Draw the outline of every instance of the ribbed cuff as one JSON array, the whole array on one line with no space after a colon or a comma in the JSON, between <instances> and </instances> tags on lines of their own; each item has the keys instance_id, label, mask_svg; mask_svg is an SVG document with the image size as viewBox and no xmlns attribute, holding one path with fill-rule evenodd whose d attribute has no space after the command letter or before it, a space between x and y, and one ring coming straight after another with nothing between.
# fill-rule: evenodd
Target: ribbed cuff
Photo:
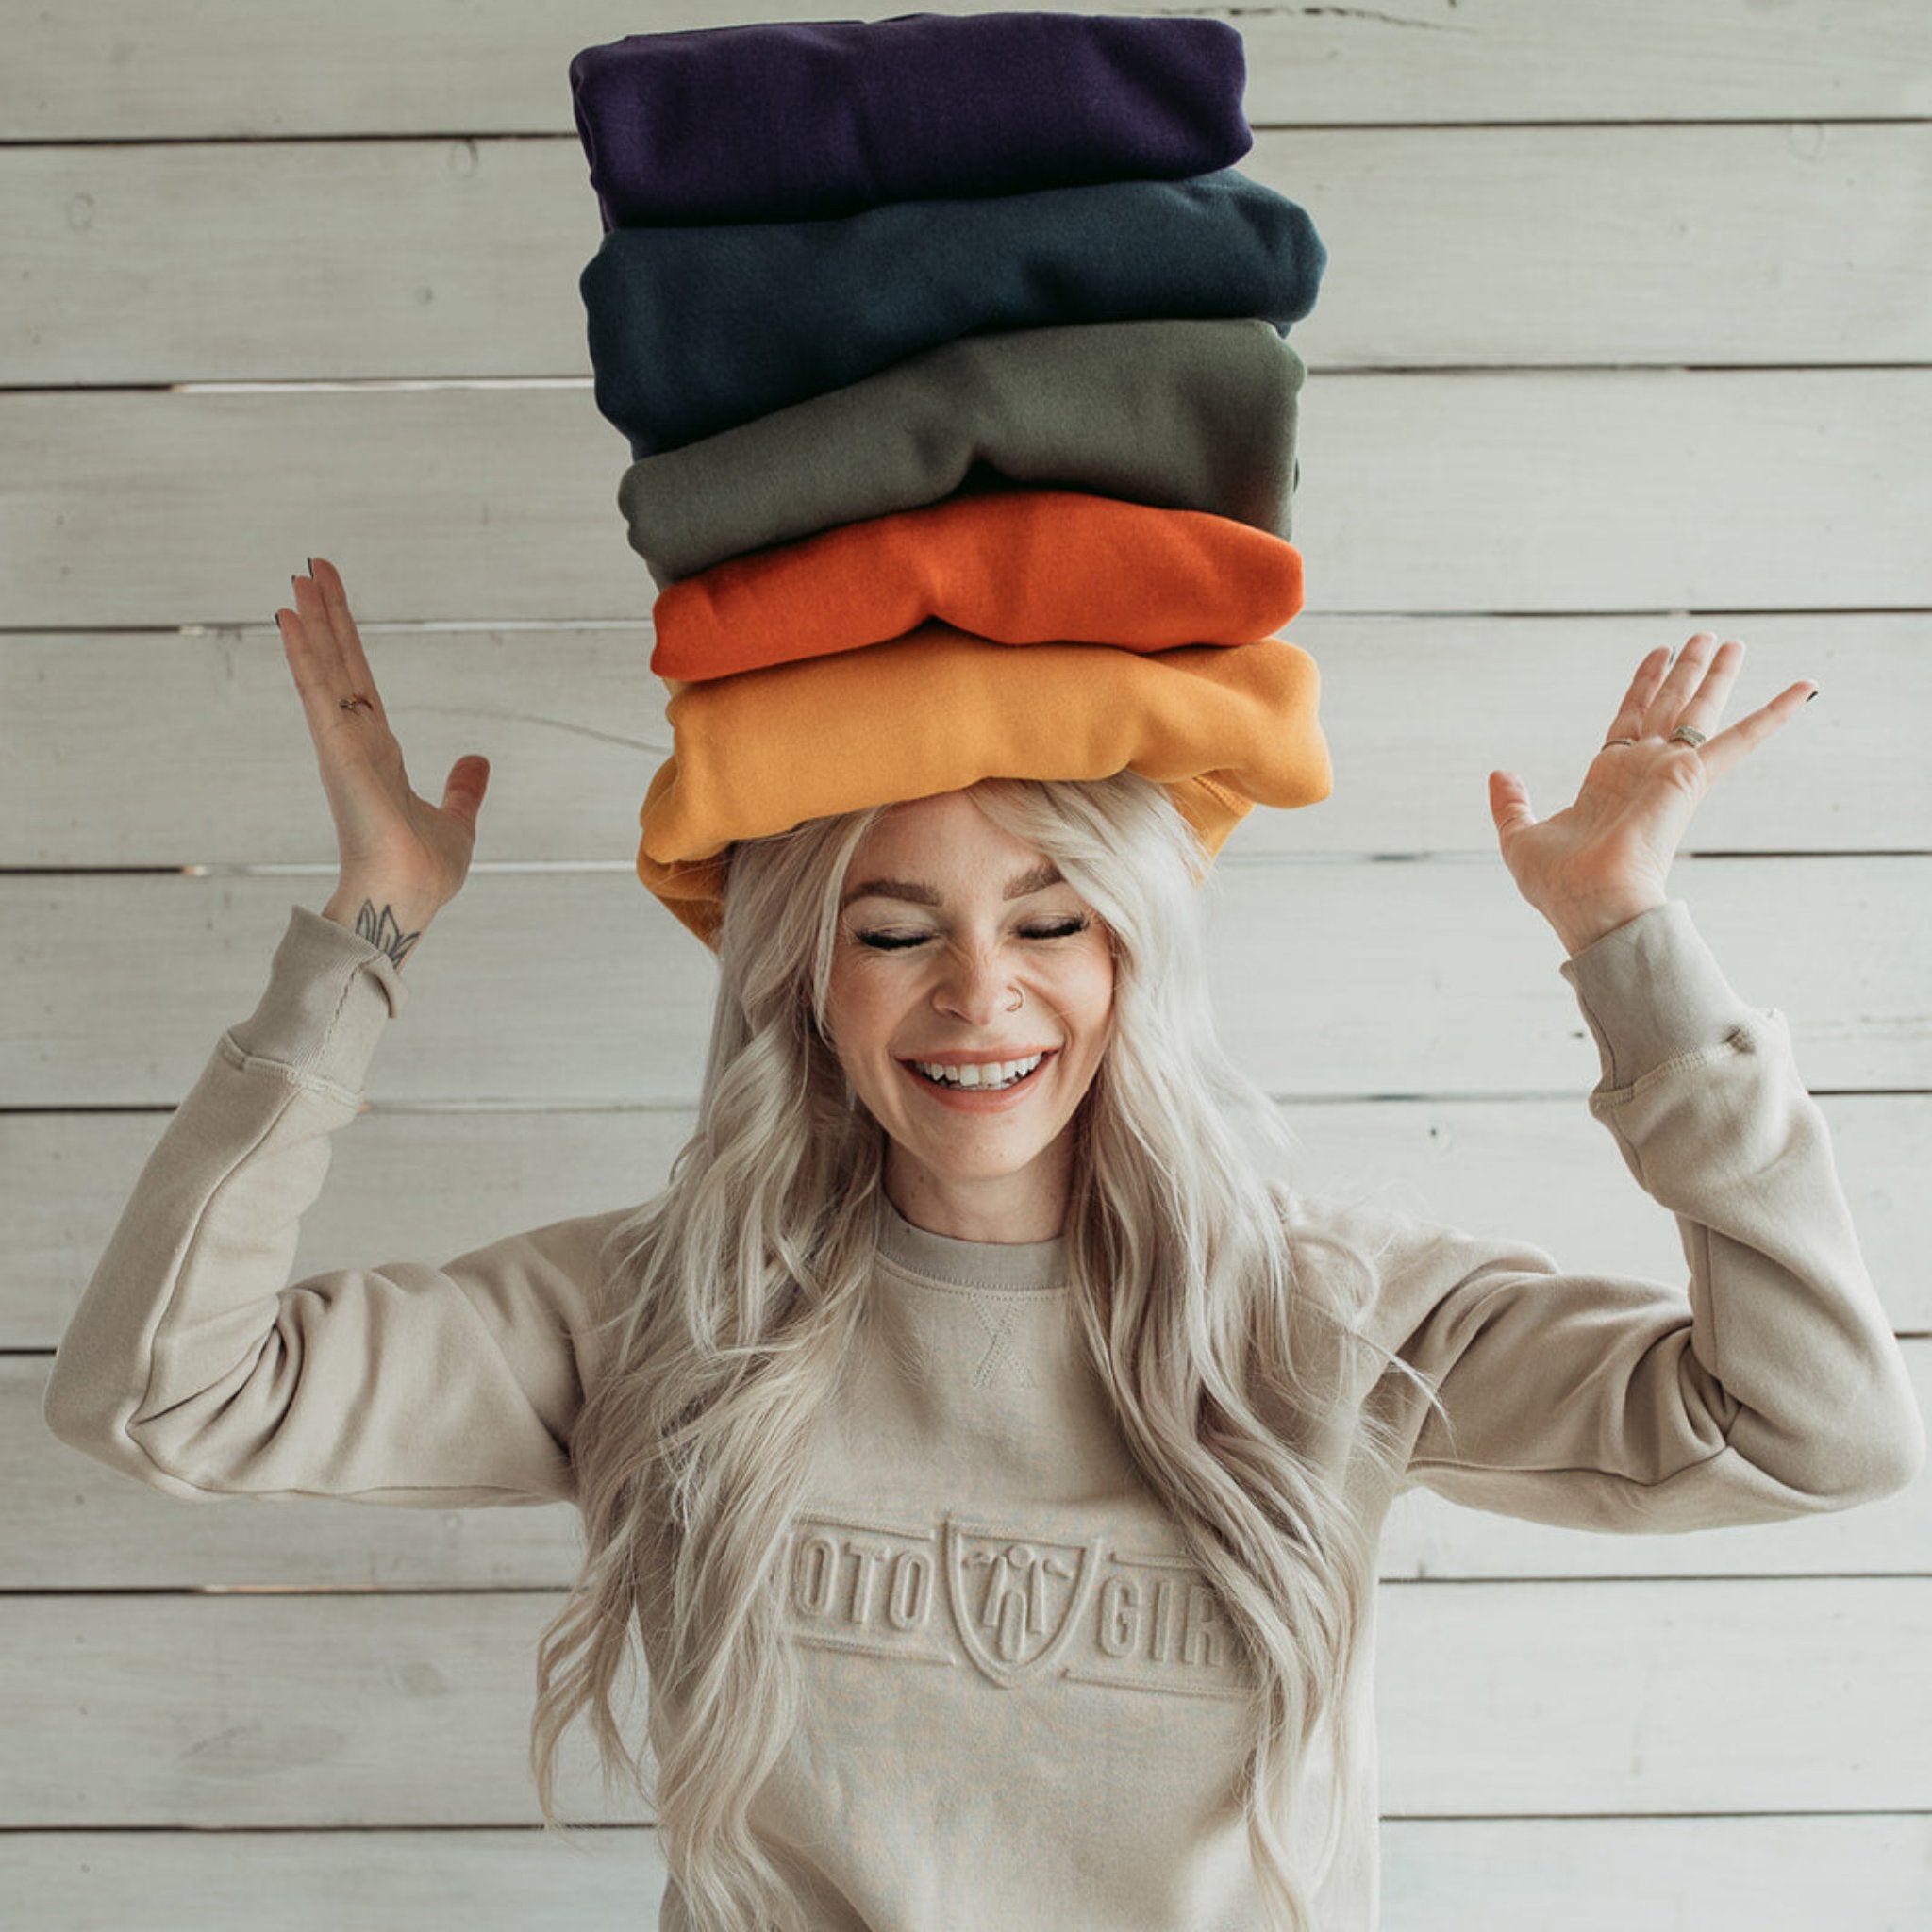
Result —
<instances>
[{"instance_id":1,"label":"ribbed cuff","mask_svg":"<svg viewBox=\"0 0 1932 1932\"><path fill-rule=\"evenodd\" d=\"M1718 1045L1757 1015L1731 988L1693 924L1686 902L1674 898L1626 923L1561 964L1598 1046L1605 1087L1624 1089L1674 1058Z\"/></svg>"},{"instance_id":2,"label":"ribbed cuff","mask_svg":"<svg viewBox=\"0 0 1932 1932\"><path fill-rule=\"evenodd\" d=\"M408 991L393 961L382 950L351 930L297 904L273 958L269 982L252 1016L227 1030L230 1039L244 1053L284 1065L299 1074L358 1092L386 1023L403 1010Z\"/></svg>"}]
</instances>

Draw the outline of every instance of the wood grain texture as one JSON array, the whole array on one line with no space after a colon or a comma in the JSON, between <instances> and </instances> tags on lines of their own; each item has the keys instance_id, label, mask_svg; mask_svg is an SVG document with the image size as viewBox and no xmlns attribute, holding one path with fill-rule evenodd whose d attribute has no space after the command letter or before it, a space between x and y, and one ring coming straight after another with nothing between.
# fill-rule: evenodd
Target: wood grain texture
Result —
<instances>
[{"instance_id":1,"label":"wood grain texture","mask_svg":"<svg viewBox=\"0 0 1932 1932\"><path fill-rule=\"evenodd\" d=\"M1567 612L1924 608L1932 606L1932 560L1918 496L1888 482L1932 472L1932 369L1703 372L1607 371L1318 375L1305 394L1296 541L1307 554L1310 612ZM596 414L588 388L26 393L0 396L0 441L22 453L0 484L0 524L14 559L0 627L77 629L264 624L284 595L281 566L320 552L340 562L369 621L549 624L642 617L653 600L613 506L625 443Z\"/></svg>"},{"instance_id":2,"label":"wood grain texture","mask_svg":"<svg viewBox=\"0 0 1932 1932\"><path fill-rule=\"evenodd\" d=\"M1924 209L1932 192L1932 129L1922 124L1740 126L1339 129L1263 133L1241 170L1309 208L1330 253L1320 303L1293 339L1317 372L1352 367L1904 363L1932 359L1932 268L1924 246ZM591 373L577 278L601 235L578 142L544 140L0 148L0 257L18 264L19 325L0 339L0 381L25 385L295 379L584 376Z\"/></svg>"},{"instance_id":3,"label":"wood grain texture","mask_svg":"<svg viewBox=\"0 0 1932 1932\"><path fill-rule=\"evenodd\" d=\"M0 140L47 140L280 136L312 133L562 133L570 127L566 64L578 47L626 34L775 19L841 18L841 0L761 0L752 8L701 0L556 0L538 10L509 0L420 0L403 8L376 0L338 0L328 36L306 35L300 13L246 0L154 0L132 11L105 0L72 0L51 10L10 0L0 24L27 56L8 63L0 95ZM1407 0L1386 8L1294 6L1200 8L1230 16L1245 37L1248 117L1257 124L1890 118L1932 113L1932 27L1913 0L1789 0L1775 8L1726 0L1688 8L1664 0L1635 0L1615 9L1550 6L1547 0ZM1143 12L1144 0L1042 0L1043 11ZM979 12L960 0L939 0L936 12Z\"/></svg>"},{"instance_id":4,"label":"wood grain texture","mask_svg":"<svg viewBox=\"0 0 1932 1932\"><path fill-rule=\"evenodd\" d=\"M1540 1815L1924 1809L1932 1799L1932 1766L1923 1743L1932 1714L1932 1580L1407 1584L1381 1591L1380 1711L1383 1809L1402 1815Z\"/></svg>"},{"instance_id":5,"label":"wood grain texture","mask_svg":"<svg viewBox=\"0 0 1932 1932\"><path fill-rule=\"evenodd\" d=\"M1701 806L1687 848L1713 853L1932 851L1932 771L1916 721L1932 717L1932 633L1922 616L1756 617L1703 611L1687 617L1441 619L1309 616L1288 629L1321 669L1321 715L1337 776L1330 798L1300 812L1257 809L1236 831L1231 853L1492 854L1484 774L1493 762L1520 771L1541 811L1573 794L1641 654L1655 642L1680 643L1693 626L1744 639L1749 656L1729 713L1738 717L1802 676L1819 683L1822 697ZM330 863L337 847L282 651L267 623L199 633L0 635L0 866L88 869ZM600 861L629 855L643 789L670 746L659 682L647 671L652 631L642 623L600 629L364 630L369 657L419 790L427 791L467 750L492 760L478 858L491 865Z\"/></svg>"},{"instance_id":6,"label":"wood grain texture","mask_svg":"<svg viewBox=\"0 0 1932 1932\"><path fill-rule=\"evenodd\" d=\"M161 1496L73 1451L51 1436L41 1418L44 1357L0 1358L0 1591L161 1590L249 1585L301 1589L428 1590L568 1587L583 1554L576 1512L564 1507L434 1511L316 1502L289 1506L229 1500L198 1506ZM1905 1492L1862 1508L1778 1524L1675 1536L1612 1537L1574 1532L1456 1507L1422 1491L1399 1500L1383 1537L1381 1573L1388 1579L1674 1576L1932 1575L1932 1471ZM1923 1408L1932 1414L1932 1340L1905 1343Z\"/></svg>"},{"instance_id":7,"label":"wood grain texture","mask_svg":"<svg viewBox=\"0 0 1932 1932\"><path fill-rule=\"evenodd\" d=\"M576 1932L637 1932L652 1924L664 1879L661 1856L649 1830L618 1827L556 1843L532 1831L190 1833L22 1832L0 1837L0 1881L31 1925L59 1932L194 1932L254 1923L262 1898L272 1895L282 1932L515 1932L563 1920ZM1832 1817L1445 1821L1393 1819L1382 1824L1384 1924L1447 1932L1559 1925L1567 1932L1917 1932L1932 1885L1932 1819L1897 1815Z\"/></svg>"},{"instance_id":8,"label":"wood grain texture","mask_svg":"<svg viewBox=\"0 0 1932 1932\"><path fill-rule=\"evenodd\" d=\"M1600 1070L1552 934L1491 867L1453 861L1353 865L1264 857L1224 863L1206 911L1211 985L1224 1041L1247 1074L1281 1098L1583 1094ZM369 1086L384 1103L688 1104L696 1093L713 981L709 957L625 873L482 873L442 911L406 966L408 1005L384 1036ZM0 878L0 1085L22 1107L172 1107L193 1083L223 1028L252 1012L293 902L319 904L314 879L51 876ZM1804 1076L1816 1089L1916 1090L1932 1082L1932 1021L1923 963L1932 941L1932 858L1684 858L1672 879L1742 997L1789 1015Z\"/></svg>"},{"instance_id":9,"label":"wood grain texture","mask_svg":"<svg viewBox=\"0 0 1932 1932\"><path fill-rule=\"evenodd\" d=\"M427 1831L72 1832L0 1834L0 1888L37 1932L203 1932L258 1924L264 1899L273 1899L277 1932L529 1932L534 1926L567 1925L574 1932L647 1932L656 1925L666 1874L655 1833L647 1827L610 1827L560 1839L532 1829Z\"/></svg>"},{"instance_id":10,"label":"wood grain texture","mask_svg":"<svg viewBox=\"0 0 1932 1932\"><path fill-rule=\"evenodd\" d=\"M293 1265L295 1278L384 1256L439 1261L508 1232L642 1201L659 1187L692 1122L685 1108L483 1108L458 1102L447 1109L414 1111L382 1100L333 1141L328 1183L303 1223ZM1578 1093L1561 1097L1288 1104L1281 1111L1302 1145L1296 1181L1307 1191L1352 1195L1386 1186L1412 1211L1469 1228L1534 1241L1569 1265L1677 1281L1684 1268L1675 1224L1641 1192ZM9 1234L8 1269L0 1286L0 1350L51 1350L107 1243L143 1162L167 1124L164 1111L0 1114L0 1179ZM1923 1180L1932 1164L1932 1096L1846 1093L1822 1098L1840 1174L1873 1276L1900 1332L1932 1332L1932 1268L1926 1267Z\"/></svg>"},{"instance_id":11,"label":"wood grain texture","mask_svg":"<svg viewBox=\"0 0 1932 1932\"><path fill-rule=\"evenodd\" d=\"M1932 359L1932 305L1926 300L1925 208L1932 191L1932 128L1803 124L1740 126L1378 128L1262 134L1242 168L1305 205L1314 216L1331 257L1316 309L1293 334L1311 369L1573 364L1846 364Z\"/></svg>"},{"instance_id":12,"label":"wood grain texture","mask_svg":"<svg viewBox=\"0 0 1932 1932\"><path fill-rule=\"evenodd\" d=\"M525 1763L537 1641L561 1597L555 1593L455 1595L20 1597L0 1601L0 1681L12 1720L0 1748L0 1813L10 1824L313 1825L508 1824L539 1820ZM584 1820L644 1817L641 1806L601 1803L591 1747L575 1737L560 1802Z\"/></svg>"},{"instance_id":13,"label":"wood grain texture","mask_svg":"<svg viewBox=\"0 0 1932 1932\"><path fill-rule=\"evenodd\" d=\"M1558 1927L1567 1932L1915 1932L1932 1901L1932 1821L1923 1816L1885 1816L1481 1821L1390 1821L1383 1825L1383 1923L1392 1932L1516 1932L1516 1928Z\"/></svg>"},{"instance_id":14,"label":"wood grain texture","mask_svg":"<svg viewBox=\"0 0 1932 1932\"><path fill-rule=\"evenodd\" d=\"M1932 1715L1932 1578L1757 1581L1401 1584L1381 1591L1382 1800L1385 1810L1413 1817L1932 1809L1932 1770L1922 1742ZM535 1820L524 1760L532 1647L556 1596L520 1595L19 1597L0 1602L0 1691L13 1719L0 1740L0 1814L18 1826L510 1824ZM579 1778L571 1802L593 1803Z\"/></svg>"}]
</instances>

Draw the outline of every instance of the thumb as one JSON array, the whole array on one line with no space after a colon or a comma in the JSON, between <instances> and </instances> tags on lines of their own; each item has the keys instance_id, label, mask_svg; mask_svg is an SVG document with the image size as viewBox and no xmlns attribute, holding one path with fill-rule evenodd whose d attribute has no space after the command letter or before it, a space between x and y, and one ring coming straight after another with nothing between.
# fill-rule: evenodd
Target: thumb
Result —
<instances>
[{"instance_id":1,"label":"thumb","mask_svg":"<svg viewBox=\"0 0 1932 1932\"><path fill-rule=\"evenodd\" d=\"M479 754L467 754L458 759L452 767L446 782L441 808L461 818L474 829L482 800L487 790L491 768L488 758Z\"/></svg>"},{"instance_id":2,"label":"thumb","mask_svg":"<svg viewBox=\"0 0 1932 1932\"><path fill-rule=\"evenodd\" d=\"M1489 774L1489 800L1492 820L1500 840L1506 843L1516 833L1537 823L1524 780L1511 772L1497 770Z\"/></svg>"}]
</instances>

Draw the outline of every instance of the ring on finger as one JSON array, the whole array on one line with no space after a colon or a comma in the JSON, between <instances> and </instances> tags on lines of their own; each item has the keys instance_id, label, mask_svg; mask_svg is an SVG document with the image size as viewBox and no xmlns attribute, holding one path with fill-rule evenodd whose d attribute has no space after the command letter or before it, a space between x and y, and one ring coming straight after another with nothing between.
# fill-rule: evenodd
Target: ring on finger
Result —
<instances>
[{"instance_id":1,"label":"ring on finger","mask_svg":"<svg viewBox=\"0 0 1932 1932\"><path fill-rule=\"evenodd\" d=\"M1616 746L1634 746L1637 741L1628 737L1612 737L1605 741L1602 749L1607 749Z\"/></svg>"},{"instance_id":2,"label":"ring on finger","mask_svg":"<svg viewBox=\"0 0 1932 1932\"><path fill-rule=\"evenodd\" d=\"M358 708L367 708L373 712L375 707L372 699L360 692L353 692L347 696L338 700L339 709L351 714Z\"/></svg>"},{"instance_id":3,"label":"ring on finger","mask_svg":"<svg viewBox=\"0 0 1932 1932\"><path fill-rule=\"evenodd\" d=\"M1683 742L1694 748L1702 745L1707 741L1707 734L1688 724L1680 724L1670 734L1671 741Z\"/></svg>"}]
</instances>

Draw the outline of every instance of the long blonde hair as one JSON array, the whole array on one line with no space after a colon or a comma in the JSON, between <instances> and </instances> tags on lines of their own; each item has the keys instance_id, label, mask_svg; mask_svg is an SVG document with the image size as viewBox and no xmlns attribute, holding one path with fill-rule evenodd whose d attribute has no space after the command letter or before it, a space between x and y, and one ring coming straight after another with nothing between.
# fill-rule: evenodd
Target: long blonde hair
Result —
<instances>
[{"instance_id":1,"label":"long blonde hair","mask_svg":"<svg viewBox=\"0 0 1932 1932\"><path fill-rule=\"evenodd\" d=\"M729 862L716 1012L697 1124L661 1192L613 1230L608 1254L605 1372L589 1393L572 1441L588 1558L541 1648L532 1758L544 1816L553 1823L558 1743L573 1720L589 1717L608 1777L626 1775L653 1799L667 1861L698 1932L797 1924L783 1877L750 1826L754 1800L796 1727L798 1702L779 1624L778 1568L802 1486L809 1436L851 1345L873 1269L883 1163L882 1133L851 1095L823 1026L842 878L876 808L734 847ZM1199 846L1160 788L1129 774L1096 782L986 781L971 793L997 825L1042 850L1108 926L1115 953L1115 1035L1080 1114L1065 1235L1077 1317L1127 1451L1223 1601L1254 1674L1242 1799L1257 1881L1283 1932L1308 1932L1307 1890L1286 1838L1290 1796L1311 1745L1325 1728L1341 1789L1348 1737L1337 1718L1374 1586L1374 1532L1352 1510L1341 1479L1349 1457L1392 1455L1361 1404L1364 1388L1388 1364L1357 1329L1372 1279L1357 1256L1326 1248L1317 1267L1288 1179L1295 1147L1264 1094L1233 1067L1215 1039L1198 924ZM614 1695L631 1668L635 1633L649 1674L649 1778Z\"/></svg>"}]
</instances>

